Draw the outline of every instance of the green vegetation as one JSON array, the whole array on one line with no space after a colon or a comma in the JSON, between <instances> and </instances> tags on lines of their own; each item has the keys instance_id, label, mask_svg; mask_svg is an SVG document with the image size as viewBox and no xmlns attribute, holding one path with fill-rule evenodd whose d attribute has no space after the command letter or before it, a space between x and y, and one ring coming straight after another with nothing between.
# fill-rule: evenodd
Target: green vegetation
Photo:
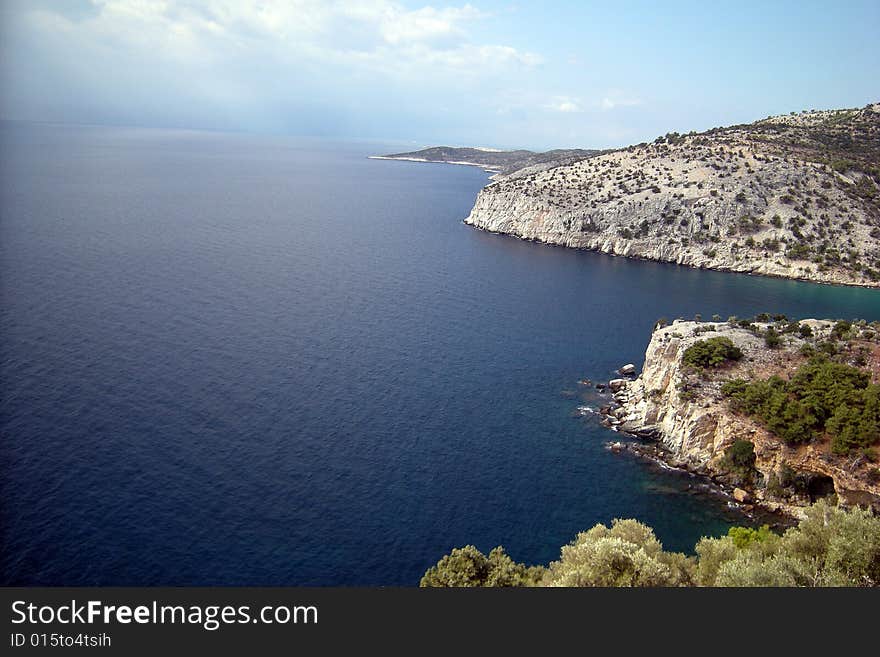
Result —
<instances>
[{"instance_id":1,"label":"green vegetation","mask_svg":"<svg viewBox=\"0 0 880 657\"><path fill-rule=\"evenodd\" d=\"M665 551L651 528L635 520L615 520L610 528L600 524L578 535L575 540L561 549L560 558L545 568L530 568L512 561L501 551L505 565L495 569L506 572L515 571L519 575L491 578L485 565L500 548L492 551L488 559L471 546L454 551L428 571L421 581L421 586L542 586L657 587L705 586L866 587L880 585L880 519L861 509L843 510L821 500L806 510L806 518L780 536L765 526L758 529L734 527L723 537L701 539L695 547L696 557Z\"/></svg>"},{"instance_id":2,"label":"green vegetation","mask_svg":"<svg viewBox=\"0 0 880 657\"><path fill-rule=\"evenodd\" d=\"M742 352L728 337L712 337L695 343L686 349L683 355L683 364L700 368L715 368L731 361L736 361L742 358Z\"/></svg>"},{"instance_id":3,"label":"green vegetation","mask_svg":"<svg viewBox=\"0 0 880 657\"><path fill-rule=\"evenodd\" d=\"M870 383L869 372L845 364L834 362L820 354L813 357L796 371L789 382L775 375L763 381L747 382L741 379L732 380L722 385L722 393L730 398L733 409L755 417L769 430L788 444L806 443L825 434L830 435L833 452L846 455L853 448L870 446L880 441L880 385Z\"/></svg>"},{"instance_id":4,"label":"green vegetation","mask_svg":"<svg viewBox=\"0 0 880 657\"><path fill-rule=\"evenodd\" d=\"M767 530L759 530L748 537L734 530L726 537L718 539L703 539L695 546L698 557L696 580L701 586L803 586L877 586L880 582L880 518L873 517L869 512L856 509L848 512L820 501L807 510L807 517L780 537Z\"/></svg>"},{"instance_id":5,"label":"green vegetation","mask_svg":"<svg viewBox=\"0 0 880 657\"><path fill-rule=\"evenodd\" d=\"M421 579L420 586L425 587L499 587L534 586L539 582L545 570L540 567L528 567L513 561L506 553L503 547L499 546L490 551L488 557L471 544L462 548L453 549L451 553L445 556L434 566L429 569Z\"/></svg>"},{"instance_id":6,"label":"green vegetation","mask_svg":"<svg viewBox=\"0 0 880 657\"><path fill-rule=\"evenodd\" d=\"M773 349L777 348L781 345L782 341L780 335L773 327L770 327L765 331L764 336L765 344L768 348Z\"/></svg>"},{"instance_id":7,"label":"green vegetation","mask_svg":"<svg viewBox=\"0 0 880 657\"><path fill-rule=\"evenodd\" d=\"M689 560L683 554L666 552L650 527L631 519L625 520L614 520L611 529L600 523L588 531L579 534L575 540L562 548L560 559L550 564L542 581L544 586L571 587L585 587L589 586L614 587L681 586L691 584Z\"/></svg>"},{"instance_id":8,"label":"green vegetation","mask_svg":"<svg viewBox=\"0 0 880 657\"><path fill-rule=\"evenodd\" d=\"M755 468L756 456L754 450L754 445L751 441L743 440L738 440L725 450L724 463L727 468L736 474L741 480L750 481L755 473Z\"/></svg>"}]
</instances>

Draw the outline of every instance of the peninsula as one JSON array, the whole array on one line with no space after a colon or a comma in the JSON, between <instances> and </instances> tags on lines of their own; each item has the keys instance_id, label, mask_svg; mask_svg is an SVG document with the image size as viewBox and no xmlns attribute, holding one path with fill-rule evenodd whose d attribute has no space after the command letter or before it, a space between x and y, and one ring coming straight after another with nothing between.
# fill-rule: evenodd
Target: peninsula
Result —
<instances>
[{"instance_id":1,"label":"peninsula","mask_svg":"<svg viewBox=\"0 0 880 657\"><path fill-rule=\"evenodd\" d=\"M422 149L417 151L370 157L373 159L403 160L420 162L456 164L478 166L489 172L500 174L507 174L526 168L534 168L538 170L551 166L557 166L578 161L601 154L607 151L576 149L559 149L542 152L536 152L528 150L502 150L479 148L436 146Z\"/></svg>"},{"instance_id":2,"label":"peninsula","mask_svg":"<svg viewBox=\"0 0 880 657\"><path fill-rule=\"evenodd\" d=\"M475 165L495 173L492 182L481 190L465 223L480 229L557 245L714 270L749 273L833 284L880 287L880 103L857 109L806 111L698 133L669 133L652 141L614 150L561 149L538 153L526 150L498 151L489 149L438 147L374 158Z\"/></svg>"},{"instance_id":3,"label":"peninsula","mask_svg":"<svg viewBox=\"0 0 880 657\"><path fill-rule=\"evenodd\" d=\"M880 103L858 109L802 112L699 133L670 133L653 141L534 171L527 167L498 177L481 191L465 223L484 230L559 245L716 270L751 273L827 283L880 287Z\"/></svg>"}]
</instances>

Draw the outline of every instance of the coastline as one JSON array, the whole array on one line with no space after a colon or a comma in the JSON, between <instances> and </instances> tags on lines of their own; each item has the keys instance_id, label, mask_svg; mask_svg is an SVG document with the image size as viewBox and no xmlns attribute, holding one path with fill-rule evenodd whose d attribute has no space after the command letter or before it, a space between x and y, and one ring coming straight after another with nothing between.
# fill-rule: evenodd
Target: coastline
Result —
<instances>
[{"instance_id":1,"label":"coastline","mask_svg":"<svg viewBox=\"0 0 880 657\"><path fill-rule=\"evenodd\" d=\"M772 526L785 528L796 525L800 517L793 508L768 502L764 500L755 500L745 503L736 500L734 493L736 487L724 483L707 471L691 467L687 462L676 458L672 452L661 444L615 428L608 429L626 438L626 442L619 440L610 440L605 443L605 448L617 455L627 455L645 462L648 466L689 476L695 480L694 493L724 500L728 507L756 522L766 521Z\"/></svg>"},{"instance_id":2,"label":"coastline","mask_svg":"<svg viewBox=\"0 0 880 657\"><path fill-rule=\"evenodd\" d=\"M494 174L503 172L501 169L492 167L489 165L481 164L476 162L462 161L438 160L429 160L424 158L408 157L395 157L389 156L369 155L367 159L382 160L404 161L424 163L437 164L444 164L470 166L478 167L482 168L485 172Z\"/></svg>"},{"instance_id":3,"label":"coastline","mask_svg":"<svg viewBox=\"0 0 880 657\"><path fill-rule=\"evenodd\" d=\"M768 272L759 272L748 269L737 269L720 266L708 266L691 264L674 260L658 258L643 254L621 253L616 251L613 247L607 250L602 248L576 245L542 239L538 237L528 237L500 230L495 230L469 222L467 218L462 220L463 224L480 231L542 245L563 248L592 253L598 253L614 257L621 257L631 260L653 262L707 271L712 271L803 282L836 287L847 287L871 290L880 290L880 282L874 284L855 282L847 282L795 276L790 276Z\"/></svg>"},{"instance_id":4,"label":"coastline","mask_svg":"<svg viewBox=\"0 0 880 657\"><path fill-rule=\"evenodd\" d=\"M604 448L616 456L627 456L639 459L648 467L687 476L695 480L683 492L699 494L724 501L728 507L756 522L766 520L771 526L782 527L794 526L802 516L800 507L761 498L750 493L747 499L737 499L736 491L739 487L725 477L725 473L711 469L707 462L691 462L683 455L678 455L664 443L656 427L640 428L632 426L616 415L617 410L625 407L626 390L642 377L633 373L623 374L618 371L619 378L600 382L594 385L593 380L585 379L579 383L595 393L595 397L589 403L595 406L586 411L579 409L579 416L592 418L611 434L603 444Z\"/></svg>"},{"instance_id":5,"label":"coastline","mask_svg":"<svg viewBox=\"0 0 880 657\"><path fill-rule=\"evenodd\" d=\"M723 386L731 380L762 380L772 375L788 379L810 362L806 348L815 349L829 339L839 322L832 320L801 319L796 322L797 330L787 330L788 319L772 322L710 322L677 320L669 325L653 328L641 373L633 379L631 365L626 376L597 385L612 392L597 412L601 424L629 440L610 440L605 446L614 452L630 452L709 479L740 503L799 518L805 505L833 493L841 505L880 508L880 487L872 476L872 461L855 454L832 452L828 437L788 443L758 421L731 408ZM736 347L739 355L726 362L722 369L702 369L687 360L686 352L707 341L706 334ZM839 349L870 347L875 335L874 325L853 322L842 339L848 342ZM735 443L749 444L750 466L731 465L729 451ZM766 345L763 335L775 327L778 342L773 346Z\"/></svg>"},{"instance_id":6,"label":"coastline","mask_svg":"<svg viewBox=\"0 0 880 657\"><path fill-rule=\"evenodd\" d=\"M691 467L688 462L675 457L672 451L661 444L620 429L609 427L610 431L627 438L626 442L619 440L610 440L605 443L605 448L616 454L627 454L660 468L687 475L696 479L702 492L713 497L723 498L728 505L753 520L758 516L770 516L777 519L774 524L789 526L795 524L800 518L796 508L759 499L753 499L746 503L738 501L733 493L737 487L723 482L715 475L705 469Z\"/></svg>"}]
</instances>

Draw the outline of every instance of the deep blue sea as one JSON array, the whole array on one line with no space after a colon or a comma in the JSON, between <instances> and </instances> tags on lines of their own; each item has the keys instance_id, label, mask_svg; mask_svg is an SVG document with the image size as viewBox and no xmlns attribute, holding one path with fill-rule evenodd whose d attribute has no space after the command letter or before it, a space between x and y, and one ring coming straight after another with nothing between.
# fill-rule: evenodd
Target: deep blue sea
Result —
<instances>
[{"instance_id":1,"label":"deep blue sea","mask_svg":"<svg viewBox=\"0 0 880 657\"><path fill-rule=\"evenodd\" d=\"M212 133L6 123L0 126L0 438L0 584L32 585L416 585L423 571L453 547L472 543L484 551L502 543L516 560L546 564L577 532L616 517L635 517L653 526L668 549L688 550L701 535L721 533L740 518L717 499L688 492L684 479L603 449L611 433L574 412L581 403L578 378L607 379L624 362L640 363L655 319L780 311L791 316L880 318L880 292L702 271L541 245L477 231L461 223L488 174L471 167L370 160L366 155L401 149L399 144L353 143Z\"/></svg>"}]
</instances>

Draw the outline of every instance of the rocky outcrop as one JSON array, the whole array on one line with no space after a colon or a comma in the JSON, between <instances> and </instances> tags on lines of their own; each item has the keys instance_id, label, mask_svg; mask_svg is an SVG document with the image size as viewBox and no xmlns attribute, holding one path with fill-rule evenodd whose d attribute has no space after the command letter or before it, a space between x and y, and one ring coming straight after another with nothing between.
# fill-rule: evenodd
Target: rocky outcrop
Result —
<instances>
[{"instance_id":1,"label":"rocky outcrop","mask_svg":"<svg viewBox=\"0 0 880 657\"><path fill-rule=\"evenodd\" d=\"M610 424L620 431L659 442L664 460L674 465L710 476L722 483L742 501L756 502L770 509L798 515L800 508L829 493L836 493L840 503L847 505L869 505L880 511L880 481L871 479L877 468L860 455L833 456L826 441L815 441L799 447L789 447L753 420L733 412L721 391L722 382L734 378L755 379L777 374L785 378L807 359L798 352L805 342L824 340L832 329L833 322L804 319L801 324L810 326L814 337L804 338L797 333L784 334L780 348L770 350L754 331L720 322L678 322L654 331L647 349L643 371L634 381L625 381L615 396L617 407L607 409ZM699 340L717 336L728 337L743 353L743 358L709 374L685 366L682 361L685 350ZM725 460L725 450L738 440L748 440L754 444L758 477L745 484L732 474ZM767 485L784 477L797 477L802 484L796 491ZM760 331L768 325L755 324Z\"/></svg>"},{"instance_id":2,"label":"rocky outcrop","mask_svg":"<svg viewBox=\"0 0 880 657\"><path fill-rule=\"evenodd\" d=\"M880 287L880 104L857 110L807 113L791 117L775 117L753 124L682 136L672 133L656 141L542 170L522 170L500 177L481 191L465 223L480 229L558 245L710 269L750 273L829 283Z\"/></svg>"}]
</instances>

